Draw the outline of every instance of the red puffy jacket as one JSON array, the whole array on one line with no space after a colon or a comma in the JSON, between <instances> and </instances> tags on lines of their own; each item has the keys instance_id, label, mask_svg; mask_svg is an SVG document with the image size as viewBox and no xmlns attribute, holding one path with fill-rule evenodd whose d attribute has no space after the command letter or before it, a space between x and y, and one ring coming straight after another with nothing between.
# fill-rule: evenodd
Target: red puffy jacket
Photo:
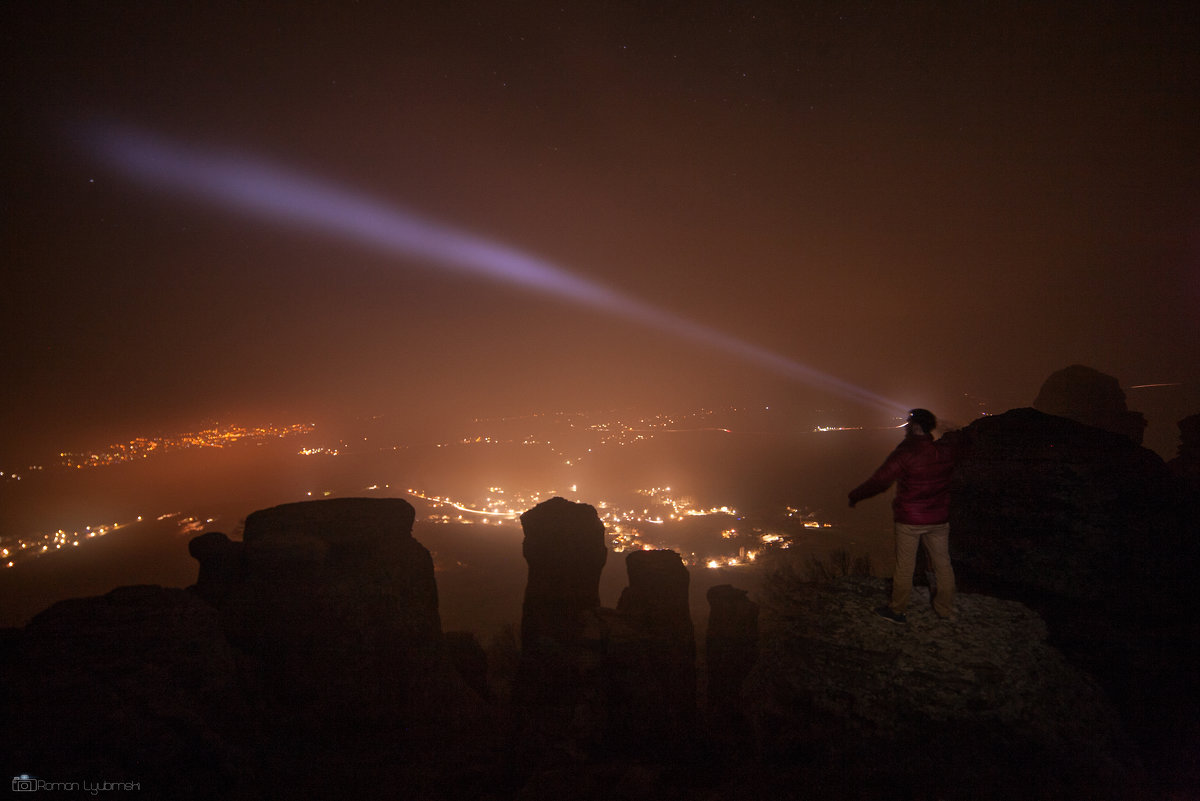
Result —
<instances>
[{"instance_id":1,"label":"red puffy jacket","mask_svg":"<svg viewBox=\"0 0 1200 801\"><path fill-rule=\"evenodd\" d=\"M898 484L893 504L895 522L919 525L941 524L948 521L950 502L949 486L957 452L956 441L944 438L935 442L930 434L915 435L910 434L895 448L882 465L869 479L849 493L849 501L853 504L886 491L894 483Z\"/></svg>"}]
</instances>

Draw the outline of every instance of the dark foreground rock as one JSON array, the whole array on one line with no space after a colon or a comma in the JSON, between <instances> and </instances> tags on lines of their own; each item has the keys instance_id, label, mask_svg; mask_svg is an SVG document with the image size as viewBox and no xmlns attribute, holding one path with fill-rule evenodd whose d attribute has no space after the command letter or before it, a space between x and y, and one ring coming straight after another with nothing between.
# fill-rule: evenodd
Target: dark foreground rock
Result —
<instances>
[{"instance_id":1,"label":"dark foreground rock","mask_svg":"<svg viewBox=\"0 0 1200 801\"><path fill-rule=\"evenodd\" d=\"M430 554L411 537L412 508L401 501L336 501L278 507L250 516L243 543L212 532L192 540L201 580L190 590L138 587L54 605L21 630L0 631L6 695L0 709L0 758L15 777L25 773L50 781L135 781L147 797L202 799L342 798L600 800L909 799L1185 798L1194 740L1177 727L1189 708L1168 717L1163 704L1172 687L1151 695L1143 681L1127 683L1123 698L1094 676L1125 669L1155 678L1183 675L1174 648L1155 651L1144 632L1120 644L1110 624L1096 641L1109 650L1081 648L1068 660L1048 637L1043 618L1024 604L963 592L957 622L942 623L916 598L908 626L896 626L871 614L886 596L886 582L867 578L804 583L785 571L771 574L758 597L729 586L713 588L708 639L710 705L698 703L694 632L687 611L688 571L674 551L642 552L628 556L629 586L616 610L600 607L596 583L607 553L594 508L557 499L526 518L531 591L525 598L533 636L520 654L513 630L484 649L470 633L442 634ZM1161 750L1129 737L1131 721L1150 724L1157 714ZM1149 698L1142 719L1128 714Z\"/></svg>"},{"instance_id":2,"label":"dark foreground rock","mask_svg":"<svg viewBox=\"0 0 1200 801\"><path fill-rule=\"evenodd\" d=\"M240 579L228 588L218 606L227 635L234 644L254 658L255 677L264 698L282 707L276 718L290 730L345 724L360 726L369 720L386 729L396 717L439 724L438 717L455 715L454 700L463 689L450 683L455 673L443 648L432 559L427 549L411 536L414 508L402 499L342 499L284 505L255 512L245 522Z\"/></svg>"},{"instance_id":3,"label":"dark foreground rock","mask_svg":"<svg viewBox=\"0 0 1200 801\"><path fill-rule=\"evenodd\" d=\"M907 625L896 625L872 613L887 597L886 580L849 578L827 583L805 583L776 575L767 601L763 651L747 684L765 760L788 770L805 764L810 779L822 784L813 797L838 797L853 790L896 798L1003 799L1126 798L1145 780L1124 739L1117 713L1096 681L1072 665L1046 641L1047 629L1038 615L1019 603L968 594L959 595L957 622L944 622L920 602L928 598L917 588Z\"/></svg>"},{"instance_id":4,"label":"dark foreground rock","mask_svg":"<svg viewBox=\"0 0 1200 801\"><path fill-rule=\"evenodd\" d=\"M696 709L696 641L689 603L689 573L679 554L670 550L642 550L629 553L625 559L629 584L621 594L617 610L642 637L638 647L630 651L628 665L627 698L641 710L630 722L636 727L645 727L650 717L658 717L661 721L660 737L676 736L694 724ZM641 702L634 700L640 695L645 697Z\"/></svg>"},{"instance_id":5,"label":"dark foreground rock","mask_svg":"<svg viewBox=\"0 0 1200 801\"><path fill-rule=\"evenodd\" d=\"M238 681L239 656L225 638L217 611L187 590L138 585L117 589L102 597L62 601L36 616L11 644L11 671L6 671L5 692L9 714L0 750L12 775L28 774L47 781L138 782L141 791L157 797L191 799L236 795L256 770L253 754L239 747L230 735L238 727L254 726L244 718L248 705Z\"/></svg>"},{"instance_id":6,"label":"dark foreground rock","mask_svg":"<svg viewBox=\"0 0 1200 801\"><path fill-rule=\"evenodd\" d=\"M599 578L607 557L603 526L593 506L554 498L525 513L521 518L524 534L523 551L530 569L523 609L521 658L513 695L518 713L520 761L536 769L566 753L642 754L659 758L686 750L694 738L696 715L696 649L688 599L689 573L675 551L638 551L626 557L629 581L616 610L600 607Z\"/></svg>"},{"instance_id":7,"label":"dark foreground rock","mask_svg":"<svg viewBox=\"0 0 1200 801\"><path fill-rule=\"evenodd\" d=\"M1077 666L1100 679L1152 773L1169 777L1177 786L1200 785L1200 770L1192 756L1200 750L1200 627L1193 611L1196 576L1200 568L1200 532L1179 481L1158 456L1121 435L1032 409L1018 409L976 421L962 431L966 446L952 487L951 545L960 582L969 589L1019 600L1034 608L1048 623L1051 642Z\"/></svg>"},{"instance_id":8,"label":"dark foreground rock","mask_svg":"<svg viewBox=\"0 0 1200 801\"><path fill-rule=\"evenodd\" d=\"M706 595L710 610L705 641L705 651L707 670L707 710L714 724L724 736L733 737L744 736L747 702L744 692L745 680L758 660L759 652L759 605L750 599L747 591L727 584L712 586Z\"/></svg>"},{"instance_id":9,"label":"dark foreground rock","mask_svg":"<svg viewBox=\"0 0 1200 801\"><path fill-rule=\"evenodd\" d=\"M1179 421L1180 440L1177 455L1168 462L1167 466L1182 496L1194 528L1200 521L1200 414L1194 414Z\"/></svg>"},{"instance_id":10,"label":"dark foreground rock","mask_svg":"<svg viewBox=\"0 0 1200 801\"><path fill-rule=\"evenodd\" d=\"M37 616L26 629L4 641L11 700L3 752L12 757L13 776L25 773L50 781L138 781L148 798L378 798L383 788L404 787L406 798L444 798L475 794L471 766L496 751L482 697L461 678L441 633L432 561L427 550L411 536L413 508L402 500L348 499L276 507L250 515L240 544L214 532L195 538L190 551L201 562L199 583L191 590L145 587L121 588L101 597L62 602ZM456 641L453 651L478 688L480 650Z\"/></svg>"},{"instance_id":11,"label":"dark foreground rock","mask_svg":"<svg viewBox=\"0 0 1200 801\"><path fill-rule=\"evenodd\" d=\"M952 484L951 535L956 567L970 578L1100 606L1107 611L1125 610L1140 614L1170 613L1183 592L1190 591L1198 544L1188 535L1171 475L1160 457L1123 436L1034 409L1019 409L977 420L961 432L965 447Z\"/></svg>"},{"instance_id":12,"label":"dark foreground rock","mask_svg":"<svg viewBox=\"0 0 1200 801\"><path fill-rule=\"evenodd\" d=\"M521 621L522 660L515 693L521 704L571 706L579 703L585 688L592 685L600 633L594 612L600 608L599 579L608 555L603 526L593 506L556 497L537 506L520 516L525 538L521 547L529 568Z\"/></svg>"}]
</instances>

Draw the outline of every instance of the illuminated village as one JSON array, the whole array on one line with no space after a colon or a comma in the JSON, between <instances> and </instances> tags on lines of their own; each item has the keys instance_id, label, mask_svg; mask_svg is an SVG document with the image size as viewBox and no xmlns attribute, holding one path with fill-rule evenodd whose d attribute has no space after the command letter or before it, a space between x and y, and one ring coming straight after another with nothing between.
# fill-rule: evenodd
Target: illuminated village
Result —
<instances>
[{"instance_id":1,"label":"illuminated village","mask_svg":"<svg viewBox=\"0 0 1200 801\"><path fill-rule=\"evenodd\" d=\"M225 448L239 443L260 441L272 438L282 438L311 433L316 429L313 424L298 423L284 426L266 425L252 427L215 425L198 431L168 436L144 436L134 438L124 443L116 443L103 450L84 452L61 452L59 456L62 466L76 469L105 467L147 458L169 452L197 448Z\"/></svg>"},{"instance_id":2,"label":"illuminated village","mask_svg":"<svg viewBox=\"0 0 1200 801\"><path fill-rule=\"evenodd\" d=\"M833 527L802 508L786 507L768 520L753 519L730 503L713 500L702 502L670 485L631 489L624 501L581 494L577 484L535 489L496 485L461 494L425 487L396 488L383 477L352 492L315 488L279 502L355 494L367 496L402 495L418 506L419 520L436 525L519 526L520 515L551 497L560 496L594 505L606 529L609 544L614 553L659 549L677 550L687 565L711 568L739 567L751 564L769 549L786 549L807 530ZM530 421L548 422L565 434L566 443L534 435L510 437L492 433L478 433L433 445L437 449L507 445L546 450L566 469L578 465L600 448L634 446L664 434L706 432L731 433L729 429L714 424L715 410L700 410L678 415L602 419L582 412L479 419L472 424L492 430ZM217 426L171 436L139 437L94 451L60 453L59 468L73 470L111 467L190 449L224 448L317 434L317 427L309 422L283 425ZM0 538L0 564L10 569L24 560L73 548L146 520L173 521L184 532L198 531L216 520L197 513L170 512L121 521L106 521ZM359 442L305 443L292 453L298 457L339 457L363 451L365 439ZM368 447L382 451L399 450L402 446L373 443ZM828 426L813 431L839 431L847 428ZM708 543L705 548L694 547L698 538Z\"/></svg>"}]
</instances>

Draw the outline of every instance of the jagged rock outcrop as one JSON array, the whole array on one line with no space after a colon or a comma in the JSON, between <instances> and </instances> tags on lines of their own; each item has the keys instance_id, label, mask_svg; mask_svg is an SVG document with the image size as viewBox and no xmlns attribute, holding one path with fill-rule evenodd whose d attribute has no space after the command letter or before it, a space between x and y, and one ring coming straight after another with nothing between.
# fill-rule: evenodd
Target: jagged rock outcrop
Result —
<instances>
[{"instance_id":1,"label":"jagged rock outcrop","mask_svg":"<svg viewBox=\"0 0 1200 801\"><path fill-rule=\"evenodd\" d=\"M21 736L1 750L20 758L14 769L43 777L138 781L149 796L177 798L372 798L404 786L416 797L474 797L470 774L448 770L490 753L494 743L477 695L459 676L441 632L431 554L411 536L413 507L399 499L343 499L279 506L249 516L242 543L213 532L196 537L188 548L201 564L197 586L189 590L148 587L122 588L102 597L58 603L4 642L5 664L13 666L14 704L1 729L20 721ZM480 648L457 643L461 663L478 684Z\"/></svg>"},{"instance_id":2,"label":"jagged rock outcrop","mask_svg":"<svg viewBox=\"0 0 1200 801\"><path fill-rule=\"evenodd\" d=\"M966 444L952 484L951 534L956 570L994 585L1010 585L1021 592L1048 594L1124 612L1168 609L1179 599L1180 581L1190 581L1195 545L1182 536L1179 513L1166 467L1159 456L1119 435L1032 409L1017 409L977 420L961 432Z\"/></svg>"},{"instance_id":3,"label":"jagged rock outcrop","mask_svg":"<svg viewBox=\"0 0 1200 801\"><path fill-rule=\"evenodd\" d=\"M984 531L999 541L957 552L968 578L1059 603L1036 606L974 594L964 580L957 622L937 621L919 587L904 628L871 614L888 594L882 579L849 579L810 583L775 573L759 606L727 584L709 591L709 716L696 715L695 637L688 609L688 571L674 551L635 552L626 559L630 582L616 610L600 607L598 578L608 555L594 508L557 499L527 512L525 551L531 571L525 606L529 640L519 659L510 631L505 676L518 675L513 707L473 634L441 634L432 559L411 535L412 509L402 501L342 500L280 506L250 516L243 543L212 532L191 541L201 576L191 591L139 586L53 606L22 630L0 631L0 658L10 694L0 709L0 753L17 760L15 771L54 777L130 778L156 798L380 798L398 789L411 798L805 798L934 797L946 799L1144 798L1195 785L1197 634L1182 601L1175 616L1129 600L1154 593L1131 566L1103 605L1050 569L1106 570L1113 547L1086 547L1132 507L1152 516L1163 462L1118 436L1031 409L973 424L960 473L954 534L966 546ZM1076 494L1130 492L1088 513ZM1030 497L1048 506L1026 530ZM489 684L502 688L484 711ZM1045 546L1055 557L1025 553Z\"/></svg>"},{"instance_id":4,"label":"jagged rock outcrop","mask_svg":"<svg viewBox=\"0 0 1200 801\"><path fill-rule=\"evenodd\" d=\"M1045 413L1063 417L1124 436L1140 446L1147 423L1143 413L1128 410L1125 394L1116 378L1082 365L1073 365L1054 373L1045 380L1032 406Z\"/></svg>"},{"instance_id":5,"label":"jagged rock outcrop","mask_svg":"<svg viewBox=\"0 0 1200 801\"><path fill-rule=\"evenodd\" d=\"M694 648L694 629L690 616L688 593L690 575L679 554L671 550L638 550L627 554L625 561L629 585L623 590L616 608L636 625L678 641L686 648Z\"/></svg>"},{"instance_id":6,"label":"jagged rock outcrop","mask_svg":"<svg viewBox=\"0 0 1200 801\"><path fill-rule=\"evenodd\" d=\"M36 616L12 641L5 678L6 713L11 716L0 729L0 750L9 768L47 780L97 780L138 782L142 791L162 798L197 799L234 796L254 771L253 756L237 745L253 735L255 723L246 716L250 708L239 684L239 657L224 636L216 610L189 591L151 586L117 588L104 596L59 602Z\"/></svg>"},{"instance_id":7,"label":"jagged rock outcrop","mask_svg":"<svg viewBox=\"0 0 1200 801\"><path fill-rule=\"evenodd\" d=\"M520 516L524 535L522 551L529 568L521 625L523 649L537 649L542 640L570 640L577 628L579 613L599 608L599 581L608 553L604 538L604 528L594 507L556 497L542 503Z\"/></svg>"},{"instance_id":8,"label":"jagged rock outcrop","mask_svg":"<svg viewBox=\"0 0 1200 801\"><path fill-rule=\"evenodd\" d=\"M696 712L695 638L688 600L689 574L679 555L672 551L633 552L626 560L630 580L616 610L601 608L598 593L600 574L607 557L603 526L593 507L554 498L525 513L521 518L525 533L523 550L530 567L523 611L521 659L513 699L526 710L527 735L525 742L535 762L562 747L576 752L635 753L657 756L676 753L694 739Z\"/></svg>"},{"instance_id":9,"label":"jagged rock outcrop","mask_svg":"<svg viewBox=\"0 0 1200 801\"><path fill-rule=\"evenodd\" d=\"M747 591L723 583L712 587L705 593L710 610L706 635L707 707L714 724L721 729L736 727L744 719L745 699L742 685L757 661L759 650L759 605L749 599Z\"/></svg>"},{"instance_id":10,"label":"jagged rock outcrop","mask_svg":"<svg viewBox=\"0 0 1200 801\"><path fill-rule=\"evenodd\" d=\"M1200 502L1200 414L1196 414L1179 421L1180 439L1177 455L1167 463L1168 469L1175 478L1181 490L1189 496L1188 500L1194 505Z\"/></svg>"},{"instance_id":11,"label":"jagged rock outcrop","mask_svg":"<svg viewBox=\"0 0 1200 801\"><path fill-rule=\"evenodd\" d=\"M1029 603L1046 619L1053 641L1073 663L1100 679L1120 711L1126 728L1155 772L1175 772L1191 762L1182 756L1200 747L1200 682L1200 630L1191 611L1196 571L1200 568L1200 544L1174 481L1160 457L1117 434L1031 409L1018 409L976 421L962 431L966 446L952 485L951 549L962 585ZM1200 773L1193 767L1175 783L1200 782Z\"/></svg>"},{"instance_id":12,"label":"jagged rock outcrop","mask_svg":"<svg viewBox=\"0 0 1200 801\"><path fill-rule=\"evenodd\" d=\"M226 600L226 606L236 615L247 636L258 636L265 627L274 632L295 626L306 632L316 624L353 629L355 638L385 632L424 643L441 635L436 586L430 552L411 536L415 509L403 499L372 499L350 498L288 504L254 512L246 519L243 536L243 579Z\"/></svg>"},{"instance_id":13,"label":"jagged rock outcrop","mask_svg":"<svg viewBox=\"0 0 1200 801\"><path fill-rule=\"evenodd\" d=\"M670 550L633 551L625 558L629 583L620 596L617 611L624 625L613 630L604 652L603 667L611 707L612 737L639 752L660 751L691 737L696 715L696 646L688 595L690 576L678 553Z\"/></svg>"},{"instance_id":14,"label":"jagged rock outcrop","mask_svg":"<svg viewBox=\"0 0 1200 801\"><path fill-rule=\"evenodd\" d=\"M840 782L869 798L872 786L894 797L1057 799L1067 797L1122 798L1142 780L1137 765L1129 762L1117 715L1099 685L1046 643L1047 630L1039 616L1020 603L960 593L957 622L942 621L920 601L928 601L925 590L916 589L907 626L898 626L872 613L888 595L886 580L851 577L824 583L804 583L779 573L767 587L762 655L747 684L764 756L770 761L803 759L832 786L824 788L829 797L841 797L834 788Z\"/></svg>"},{"instance_id":15,"label":"jagged rock outcrop","mask_svg":"<svg viewBox=\"0 0 1200 801\"><path fill-rule=\"evenodd\" d=\"M210 531L193 538L188 545L190 555L199 562L199 572L194 588L199 595L214 605L222 605L232 588L244 581L244 543L232 541L222 532Z\"/></svg>"},{"instance_id":16,"label":"jagged rock outcrop","mask_svg":"<svg viewBox=\"0 0 1200 801\"><path fill-rule=\"evenodd\" d=\"M602 638L601 624L594 613L600 608L599 579L608 555L603 526L594 507L556 497L542 503L520 516L525 538L522 547L529 571L522 611L521 634L522 658L515 691L518 702L530 704L569 705L577 703L583 690L596 682L592 679Z\"/></svg>"},{"instance_id":17,"label":"jagged rock outcrop","mask_svg":"<svg viewBox=\"0 0 1200 801\"><path fill-rule=\"evenodd\" d=\"M281 710L275 717L290 731L305 731L348 722L361 727L367 720L387 729L402 719L410 732L461 712L463 687L450 681L454 673L442 644L433 566L429 551L411 536L414 509L403 499L338 499L282 505L250 514L245 523L240 565L230 571L241 577L224 588L218 603L227 636L236 646L254 657L254 679L262 688L263 699ZM196 590L203 596L219 595L200 582Z\"/></svg>"}]
</instances>

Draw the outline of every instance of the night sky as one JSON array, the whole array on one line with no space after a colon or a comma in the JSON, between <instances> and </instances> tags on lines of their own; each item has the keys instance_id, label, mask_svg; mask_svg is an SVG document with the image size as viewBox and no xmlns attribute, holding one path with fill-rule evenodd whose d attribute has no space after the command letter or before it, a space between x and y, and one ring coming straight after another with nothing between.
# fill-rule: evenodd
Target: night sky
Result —
<instances>
[{"instance_id":1,"label":"night sky","mask_svg":"<svg viewBox=\"0 0 1200 801\"><path fill-rule=\"evenodd\" d=\"M1139 4L971 3L143 3L107 2L6 2L0 10L3 79L4 404L0 404L0 458L34 445L65 449L81 437L182 429L201 418L289 421L335 412L383 413L433 421L440 416L636 406L687 409L710 403L777 402L808 393L802 383L685 336L547 294L332 236L316 226L289 226L175 189L147 187L96 153L97 131L131 130L191 153L225 154L292 172L544 260L588 281L905 404L950 410L967 392L999 410L1030 403L1049 372L1079 362L1118 377L1124 385L1200 382L1200 8L1186 3Z\"/></svg>"}]
</instances>

